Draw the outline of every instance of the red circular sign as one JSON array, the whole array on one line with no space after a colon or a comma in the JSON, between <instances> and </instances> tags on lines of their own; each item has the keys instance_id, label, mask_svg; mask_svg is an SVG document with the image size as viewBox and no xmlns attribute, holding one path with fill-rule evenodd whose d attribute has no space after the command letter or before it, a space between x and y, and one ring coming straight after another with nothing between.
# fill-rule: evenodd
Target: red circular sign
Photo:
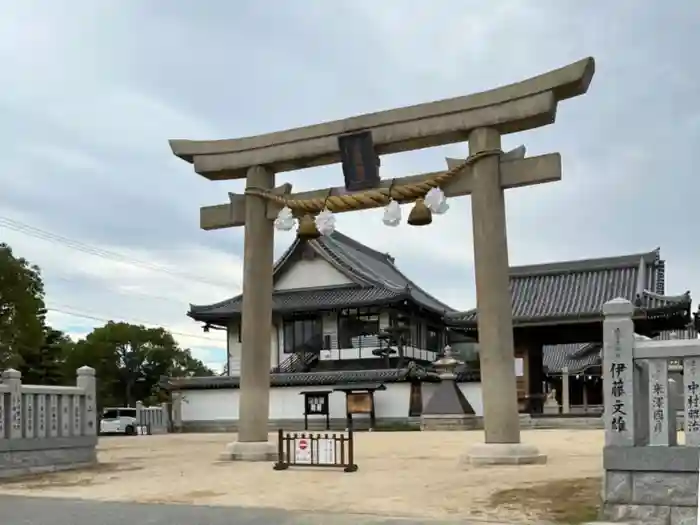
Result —
<instances>
[{"instance_id":1,"label":"red circular sign","mask_svg":"<svg viewBox=\"0 0 700 525\"><path fill-rule=\"evenodd\" d=\"M302 440L299 441L298 445L301 450L305 450L307 447L307 441L302 439Z\"/></svg>"}]
</instances>

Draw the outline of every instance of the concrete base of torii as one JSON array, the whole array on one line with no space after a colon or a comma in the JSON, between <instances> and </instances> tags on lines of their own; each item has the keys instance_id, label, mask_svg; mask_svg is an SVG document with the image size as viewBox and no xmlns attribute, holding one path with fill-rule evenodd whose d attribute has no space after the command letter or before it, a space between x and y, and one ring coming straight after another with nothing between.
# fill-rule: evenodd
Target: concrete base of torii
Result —
<instances>
[{"instance_id":1,"label":"concrete base of torii","mask_svg":"<svg viewBox=\"0 0 700 525\"><path fill-rule=\"evenodd\" d=\"M275 443L266 441L260 442L247 442L235 441L226 445L225 451L220 454L219 459L225 461L277 461L278 457L278 451Z\"/></svg>"},{"instance_id":2,"label":"concrete base of torii","mask_svg":"<svg viewBox=\"0 0 700 525\"><path fill-rule=\"evenodd\" d=\"M497 443L481 443L473 446L463 458L464 462L471 465L478 466L513 465L542 464L547 463L547 455L540 453L536 446L520 443L507 444Z\"/></svg>"}]
</instances>

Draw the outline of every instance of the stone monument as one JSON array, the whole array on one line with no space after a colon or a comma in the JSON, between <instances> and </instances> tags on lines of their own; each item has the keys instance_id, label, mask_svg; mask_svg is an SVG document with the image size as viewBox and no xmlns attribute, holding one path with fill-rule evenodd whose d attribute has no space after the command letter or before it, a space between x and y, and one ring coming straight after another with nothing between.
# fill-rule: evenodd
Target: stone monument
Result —
<instances>
[{"instance_id":1,"label":"stone monument","mask_svg":"<svg viewBox=\"0 0 700 525\"><path fill-rule=\"evenodd\" d=\"M516 391L511 304L504 195L505 189L561 180L561 160L558 153L525 158L524 147L506 155L501 150L501 136L553 124L559 102L586 93L594 73L594 59L588 58L524 81L480 93L267 134L230 140L170 140L173 154L194 165L195 172L212 181L246 179L245 195L230 194L230 202L200 209L200 225L204 230L244 226L244 255L241 381L238 440L230 446L226 455L237 460L274 460L275 448L268 440L270 380L270 327L272 322L273 242L275 223L287 230L290 219L298 219L300 237L309 238L332 229L332 214L387 206L385 225L395 225L400 214L399 204L416 203L407 221L414 226L430 224L432 215L446 212L445 198L471 194L481 367L484 402L485 444L475 448L472 455L477 463L489 458L493 463L542 459L532 447L521 446ZM469 143L469 157L463 161L450 161L449 170L389 180L378 180L379 156L464 141ZM290 183L275 187L276 173L342 162L345 186L292 194Z\"/></svg>"}]
</instances>

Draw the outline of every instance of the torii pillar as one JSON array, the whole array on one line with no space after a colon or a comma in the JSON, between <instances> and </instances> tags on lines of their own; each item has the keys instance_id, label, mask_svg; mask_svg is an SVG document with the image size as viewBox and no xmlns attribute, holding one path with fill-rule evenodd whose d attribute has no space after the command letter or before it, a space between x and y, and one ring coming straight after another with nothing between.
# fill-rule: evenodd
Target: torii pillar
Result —
<instances>
[{"instance_id":1,"label":"torii pillar","mask_svg":"<svg viewBox=\"0 0 700 525\"><path fill-rule=\"evenodd\" d=\"M586 93L594 73L594 59L588 58L528 80L473 95L375 113L327 123L246 138L209 141L170 140L173 154L193 164L196 172L210 180L247 179L247 187L268 190L274 187L274 173L338 163L340 159L338 136L370 130L377 155L414 150L468 140L471 155L500 149L501 135L535 128L554 123L558 102ZM472 194L474 245L485 433L485 443L475 446L466 457L472 464L535 463L546 459L535 447L521 444L517 403L504 195L504 189L560 180L561 160L557 153L528 158L492 155L479 158L459 172L441 188L447 197ZM200 227L205 230L245 226L245 245L243 291L241 386L238 440L227 447L226 457L244 460L272 460L276 449L268 440L270 380L270 330L272 315L273 221L281 206L256 195L230 195L230 203L200 209ZM327 188L288 196L292 199L321 199L344 192L344 188ZM404 177L393 181L398 185L429 179L434 173ZM273 191L287 193L292 190L287 184ZM382 186L389 188L391 181L383 181ZM383 204L366 205L365 209Z\"/></svg>"}]
</instances>

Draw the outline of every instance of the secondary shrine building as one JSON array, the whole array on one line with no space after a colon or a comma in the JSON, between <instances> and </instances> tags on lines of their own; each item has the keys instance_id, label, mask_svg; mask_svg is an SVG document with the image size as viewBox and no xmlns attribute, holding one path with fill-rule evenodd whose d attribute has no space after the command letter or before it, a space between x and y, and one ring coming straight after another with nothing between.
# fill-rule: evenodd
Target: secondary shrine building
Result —
<instances>
[{"instance_id":1,"label":"secondary shrine building","mask_svg":"<svg viewBox=\"0 0 700 525\"><path fill-rule=\"evenodd\" d=\"M440 380L432 365L447 343L466 361L457 374L459 388L477 416L483 415L478 356L478 321L476 311L458 312L424 290L402 273L391 256L374 250L336 231L331 235L304 242L296 240L274 266L273 323L269 329L271 346L270 418L273 424L288 428L300 425L304 418L306 392L328 393L329 418L333 427L345 428L347 391L373 392L377 425L404 424L418 419ZM665 268L658 249L649 253L511 268L515 347L514 361L520 412L541 415L546 394L554 388L562 412L586 410L603 404L600 377L603 303L615 297L624 297L636 303L635 324L637 333L651 337L664 336L695 337L695 331L689 330L691 301L689 294L665 296ZM169 390L181 394L180 415L183 430L230 430L237 425L241 344L240 321L242 300L240 295L212 305L192 306L188 315L211 329L226 329L228 336L227 376L169 379ZM562 396L562 385L567 386L569 396Z\"/></svg>"}]
</instances>

